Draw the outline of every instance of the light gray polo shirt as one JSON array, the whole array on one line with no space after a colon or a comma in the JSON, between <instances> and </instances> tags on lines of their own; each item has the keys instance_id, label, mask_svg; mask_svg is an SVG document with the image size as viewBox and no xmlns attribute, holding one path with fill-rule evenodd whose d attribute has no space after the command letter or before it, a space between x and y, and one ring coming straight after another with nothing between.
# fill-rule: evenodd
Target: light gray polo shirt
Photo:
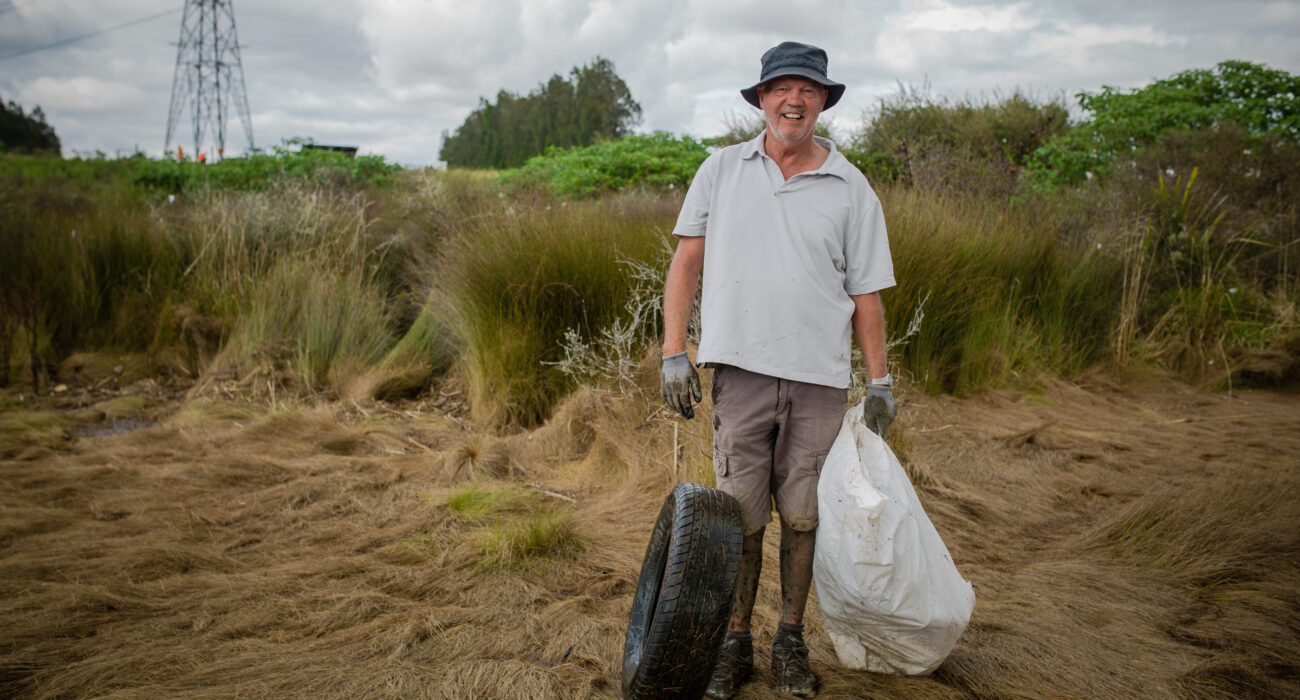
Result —
<instances>
[{"instance_id":1,"label":"light gray polo shirt","mask_svg":"<svg viewBox=\"0 0 1300 700\"><path fill-rule=\"evenodd\" d=\"M851 386L852 296L869 293L895 285L881 203L863 175L827 139L813 137L831 152L822 167L785 179L776 163L763 152L764 132L750 142L729 146L709 156L700 167L688 191L673 233L677 236L706 236L701 305L702 334L696 362L727 364L776 377L842 388Z\"/></svg>"}]
</instances>

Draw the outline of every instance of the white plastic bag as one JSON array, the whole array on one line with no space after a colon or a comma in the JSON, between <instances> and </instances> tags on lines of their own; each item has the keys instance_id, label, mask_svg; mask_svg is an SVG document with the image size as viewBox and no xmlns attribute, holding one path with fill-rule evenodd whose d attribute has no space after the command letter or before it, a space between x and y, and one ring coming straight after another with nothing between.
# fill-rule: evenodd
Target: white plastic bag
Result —
<instances>
[{"instance_id":1,"label":"white plastic bag","mask_svg":"<svg viewBox=\"0 0 1300 700\"><path fill-rule=\"evenodd\" d=\"M861 423L863 408L861 403L847 411L839 433L825 461L818 486L819 520L814 567L818 598L825 624L841 663L850 668L900 675L923 675L934 671L946 658L967 625L975 603L972 585L961 577L939 535L927 517L904 470L885 442Z\"/></svg>"}]
</instances>

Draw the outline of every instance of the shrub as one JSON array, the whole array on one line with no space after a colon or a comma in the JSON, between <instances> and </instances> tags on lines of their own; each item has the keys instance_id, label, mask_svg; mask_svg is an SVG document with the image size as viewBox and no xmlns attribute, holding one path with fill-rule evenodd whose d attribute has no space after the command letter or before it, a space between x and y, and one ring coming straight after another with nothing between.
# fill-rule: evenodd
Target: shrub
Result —
<instances>
[{"instance_id":1,"label":"shrub","mask_svg":"<svg viewBox=\"0 0 1300 700\"><path fill-rule=\"evenodd\" d=\"M1036 148L1050 137L1068 131L1066 107L1057 100L1038 104L1017 91L1003 100L982 102L936 98L906 88L893 97L882 101L878 111L854 138L847 155L874 183L900 182L943 191L1007 195L1014 190L1016 175Z\"/></svg>"},{"instance_id":2,"label":"shrub","mask_svg":"<svg viewBox=\"0 0 1300 700\"><path fill-rule=\"evenodd\" d=\"M663 131L648 136L632 135L617 141L607 141L591 146L566 149L549 148L545 155L532 158L520 169L503 173L503 182L546 189L561 197L578 198L636 187L643 187L660 191L687 187L707 154L705 147L689 136L675 137Z\"/></svg>"},{"instance_id":3,"label":"shrub","mask_svg":"<svg viewBox=\"0 0 1300 700\"><path fill-rule=\"evenodd\" d=\"M318 149L303 149L296 152L278 147L272 154L257 154L210 163L168 157L160 160L140 159L133 179L144 187L173 193L192 192L205 188L256 191L291 182L296 182L310 187L347 188L362 186L385 185L400 167L386 162L382 156L364 156L350 157L343 153Z\"/></svg>"},{"instance_id":4,"label":"shrub","mask_svg":"<svg viewBox=\"0 0 1300 700\"><path fill-rule=\"evenodd\" d=\"M1030 182L1039 190L1082 182L1088 175L1105 175L1125 159L1157 142L1162 135L1175 130L1201 130L1232 123L1256 137L1268 134L1291 143L1300 139L1300 76L1243 61L1224 61L1211 70L1189 70L1129 92L1106 86L1098 93L1078 93L1079 105L1091 115L1068 133L1059 135L1036 150L1030 161Z\"/></svg>"}]
</instances>

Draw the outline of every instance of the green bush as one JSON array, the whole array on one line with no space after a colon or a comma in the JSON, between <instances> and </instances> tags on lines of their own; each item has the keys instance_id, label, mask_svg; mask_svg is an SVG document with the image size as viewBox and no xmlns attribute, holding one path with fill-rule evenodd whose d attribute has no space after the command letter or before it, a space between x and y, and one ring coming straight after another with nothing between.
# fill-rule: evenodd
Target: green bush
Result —
<instances>
[{"instance_id":1,"label":"green bush","mask_svg":"<svg viewBox=\"0 0 1300 700\"><path fill-rule=\"evenodd\" d=\"M1098 93L1078 93L1079 105L1091 115L1070 132L1057 135L1035 151L1029 163L1030 184L1041 190L1079 183L1089 177L1106 175L1119 163L1157 142L1162 135L1175 130L1198 130L1232 124L1257 137L1269 134L1292 143L1300 139L1300 76L1243 61L1224 61L1213 70L1189 70L1129 92L1106 86Z\"/></svg>"},{"instance_id":2,"label":"green bush","mask_svg":"<svg viewBox=\"0 0 1300 700\"><path fill-rule=\"evenodd\" d=\"M160 160L140 159L134 175L134 181L145 187L171 193L193 192L200 189L261 190L288 182L297 182L310 187L349 187L387 184L400 167L386 162L382 156L363 156L351 157L343 153L318 149L304 149L296 151L278 148L272 154L258 154L206 163L168 157Z\"/></svg>"},{"instance_id":3,"label":"green bush","mask_svg":"<svg viewBox=\"0 0 1300 700\"><path fill-rule=\"evenodd\" d=\"M1068 131L1067 110L1058 100L1039 104L1017 91L1003 100L982 102L936 98L906 90L882 101L878 111L855 136L845 154L876 184L897 182L942 191L1002 195L1013 193L1017 174L1030 156L1045 140Z\"/></svg>"},{"instance_id":4,"label":"green bush","mask_svg":"<svg viewBox=\"0 0 1300 700\"><path fill-rule=\"evenodd\" d=\"M545 155L532 158L521 168L503 173L502 178L505 183L546 189L561 197L579 198L636 187L643 187L660 191L687 187L708 153L704 146L688 136L676 137L665 132L657 132L651 135L632 135L617 141L607 141L591 146L566 149L549 148Z\"/></svg>"}]
</instances>

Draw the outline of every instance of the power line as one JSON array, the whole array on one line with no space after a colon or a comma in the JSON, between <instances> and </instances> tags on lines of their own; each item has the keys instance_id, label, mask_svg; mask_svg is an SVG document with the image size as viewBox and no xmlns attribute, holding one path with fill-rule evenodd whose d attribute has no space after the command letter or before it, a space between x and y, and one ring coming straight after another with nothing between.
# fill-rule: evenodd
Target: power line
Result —
<instances>
[{"instance_id":1,"label":"power line","mask_svg":"<svg viewBox=\"0 0 1300 700\"><path fill-rule=\"evenodd\" d=\"M44 50L61 46L128 27L143 23L182 11L185 8L175 8L117 25L98 30L85 34L44 45L21 50L0 56L0 60L5 60ZM0 2L0 12L2 12L4 5Z\"/></svg>"},{"instance_id":2,"label":"power line","mask_svg":"<svg viewBox=\"0 0 1300 700\"><path fill-rule=\"evenodd\" d=\"M251 153L254 147L232 0L186 0L180 30L172 93L164 145L164 152L175 142L180 152L180 144L172 138L181 127L182 115L188 110L192 116L191 122L195 155L201 157L205 142L213 147L209 156L223 157L226 144L227 119L232 108L241 120L248 142L247 151Z\"/></svg>"}]
</instances>

